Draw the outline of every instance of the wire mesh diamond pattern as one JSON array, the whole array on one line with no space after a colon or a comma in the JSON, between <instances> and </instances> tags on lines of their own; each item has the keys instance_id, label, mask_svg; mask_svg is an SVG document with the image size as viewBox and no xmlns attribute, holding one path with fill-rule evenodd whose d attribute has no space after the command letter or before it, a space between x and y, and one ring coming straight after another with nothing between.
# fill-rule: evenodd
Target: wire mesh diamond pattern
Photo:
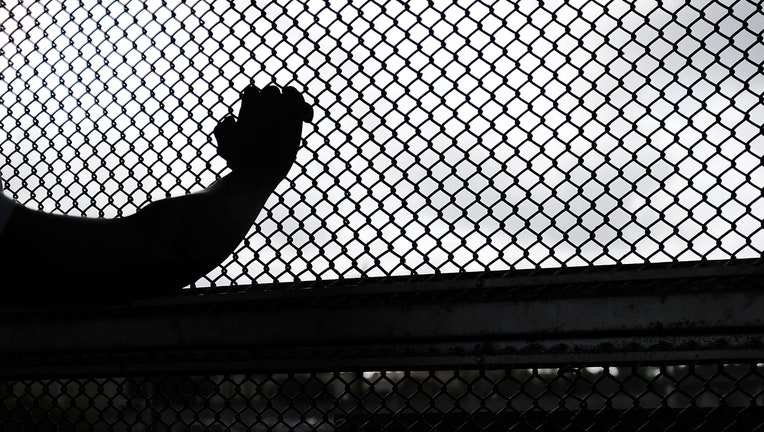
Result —
<instances>
[{"instance_id":1,"label":"wire mesh diamond pattern","mask_svg":"<svg viewBox=\"0 0 764 432\"><path fill-rule=\"evenodd\" d=\"M760 2L624 2L620 1L540 2L522 0L459 2L336 1L238 2L4 2L0 14L0 61L3 141L1 174L7 190L26 206L82 216L115 217L132 213L149 201L199 190L227 172L209 135L216 122L237 109L238 92L249 83L298 86L316 106L316 121L307 131L298 161L236 253L194 286L209 286L529 268L760 257L764 243L762 100L764 52L764 11Z\"/></svg>"},{"instance_id":2,"label":"wire mesh diamond pattern","mask_svg":"<svg viewBox=\"0 0 764 432\"><path fill-rule=\"evenodd\" d=\"M122 217L152 201L199 190L228 172L210 135L217 121L238 110L239 91L251 83L301 87L317 111L294 166L238 250L194 287L547 268L761 257L764 247L764 128L764 5L755 1L625 2L620 0L427 2L369 1L85 1L75 2L0 2L0 125L5 134L0 145L2 186L23 204L46 211L93 217ZM0 422L5 430L417 431L674 430L763 430L764 410L763 363L727 361L644 364L507 365L506 369L264 372L255 374L22 379L0 382Z\"/></svg>"},{"instance_id":3,"label":"wire mesh diamond pattern","mask_svg":"<svg viewBox=\"0 0 764 432\"><path fill-rule=\"evenodd\" d=\"M764 399L762 363L692 363L688 364L611 365L467 370L428 370L283 373L244 375L177 376L37 380L0 384L3 400L0 410L5 430L105 430L306 431L310 430L371 431L438 431L559 430L569 428L584 430L762 430Z\"/></svg>"}]
</instances>

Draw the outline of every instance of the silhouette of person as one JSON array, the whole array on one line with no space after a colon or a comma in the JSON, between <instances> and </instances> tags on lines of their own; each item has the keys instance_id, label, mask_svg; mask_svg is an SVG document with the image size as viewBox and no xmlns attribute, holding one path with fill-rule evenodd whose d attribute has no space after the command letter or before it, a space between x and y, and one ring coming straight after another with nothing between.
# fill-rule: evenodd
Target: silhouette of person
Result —
<instances>
[{"instance_id":1,"label":"silhouette of person","mask_svg":"<svg viewBox=\"0 0 764 432\"><path fill-rule=\"evenodd\" d=\"M239 115L225 117L213 131L218 147L218 154L225 159L231 172L200 192L156 201L127 216L116 218L89 218L48 213L29 209L3 196L0 200L0 226L5 218L5 228L0 232L0 266L6 274L0 304L36 306L111 304L174 293L206 274L233 252L251 228L264 203L292 166L301 140L303 121L310 122L313 110L295 88L268 86L262 89L250 86L243 90Z\"/></svg>"}]
</instances>

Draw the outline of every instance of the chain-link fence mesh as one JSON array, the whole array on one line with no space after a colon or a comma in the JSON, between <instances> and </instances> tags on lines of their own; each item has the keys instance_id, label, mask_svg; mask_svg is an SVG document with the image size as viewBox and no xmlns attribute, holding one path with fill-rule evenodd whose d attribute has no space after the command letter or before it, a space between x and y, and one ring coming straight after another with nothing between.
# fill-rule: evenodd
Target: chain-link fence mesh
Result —
<instances>
[{"instance_id":1,"label":"chain-link fence mesh","mask_svg":"<svg viewBox=\"0 0 764 432\"><path fill-rule=\"evenodd\" d=\"M317 109L296 163L237 252L195 286L330 280L368 276L401 276L713 259L759 258L764 250L764 136L764 7L760 2L490 1L461 2L333 1L235 2L203 1L0 2L0 124L4 132L0 170L6 191L25 205L47 211L93 217L119 217L133 213L148 202L201 189L227 172L209 134L218 120L238 110L239 91L251 83L301 87ZM167 376L13 380L0 383L0 420L5 430L363 430L763 430L764 384L762 363L728 361L715 363L590 365L473 370L271 373L256 375Z\"/></svg>"},{"instance_id":2,"label":"chain-link fence mesh","mask_svg":"<svg viewBox=\"0 0 764 432\"><path fill-rule=\"evenodd\" d=\"M115 217L132 213L150 201L203 188L227 171L209 135L217 121L237 109L239 93L248 83L296 85L316 107L316 121L307 130L297 163L236 253L196 285L221 285L528 268L759 257L764 249L764 183L762 121L764 117L764 10L760 2L490 1L460 2L337 1L223 2L209 0L186 2L91 1L69 2L1 2L0 63L3 138L1 175L9 192L29 207L76 215Z\"/></svg>"},{"instance_id":3,"label":"chain-link fence mesh","mask_svg":"<svg viewBox=\"0 0 764 432\"><path fill-rule=\"evenodd\" d=\"M310 373L285 373L254 375L175 376L86 379L35 380L0 384L3 401L0 412L5 430L79 430L246 431L502 431L603 430L624 431L735 430L756 431L764 429L764 363L702 364L676 364L569 366L565 367L429 371L425 370Z\"/></svg>"}]
</instances>

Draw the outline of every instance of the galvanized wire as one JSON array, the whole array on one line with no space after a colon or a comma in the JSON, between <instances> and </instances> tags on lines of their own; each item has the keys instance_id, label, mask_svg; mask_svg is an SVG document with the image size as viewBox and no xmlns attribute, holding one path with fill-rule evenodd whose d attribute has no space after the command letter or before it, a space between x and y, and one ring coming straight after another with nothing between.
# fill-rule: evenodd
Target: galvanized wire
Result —
<instances>
[{"instance_id":1,"label":"galvanized wire","mask_svg":"<svg viewBox=\"0 0 764 432\"><path fill-rule=\"evenodd\" d=\"M84 216L115 217L132 213L150 201L200 189L227 171L209 135L216 121L237 109L238 93L248 83L298 86L316 106L316 123L308 129L295 166L237 252L196 285L203 286L532 268L759 257L764 249L764 167L763 106L764 8L757 1L669 3L605 1L345 2L203 2L4 2L0 14L0 62L3 140L0 173L8 189L21 203L43 210Z\"/></svg>"},{"instance_id":2,"label":"galvanized wire","mask_svg":"<svg viewBox=\"0 0 764 432\"><path fill-rule=\"evenodd\" d=\"M317 282L360 277L403 277L582 266L760 258L764 250L764 136L764 6L760 2L484 1L466 2L328 1L240 2L200 1L0 2L0 124L5 135L0 147L0 173L6 190L25 205L46 211L93 217L118 217L133 213L148 202L201 189L227 172L210 136L215 123L238 108L239 91L249 83L295 85L315 104L317 121L308 129L296 164L237 251L195 286L221 286L275 282ZM714 363L630 365L597 364L547 368L510 366L505 370L302 372L229 375L32 379L0 382L0 419L5 430L549 430L575 427L584 430L763 430L764 402L762 363L729 361Z\"/></svg>"},{"instance_id":3,"label":"galvanized wire","mask_svg":"<svg viewBox=\"0 0 764 432\"><path fill-rule=\"evenodd\" d=\"M153 430L174 431L403 431L436 430L441 431L562 430L760 430L764 425L764 366L760 363L730 363L603 365L441 371L431 370L274 373L251 375L158 376L34 380L0 383L0 416L5 430L80 430L101 431Z\"/></svg>"}]
</instances>

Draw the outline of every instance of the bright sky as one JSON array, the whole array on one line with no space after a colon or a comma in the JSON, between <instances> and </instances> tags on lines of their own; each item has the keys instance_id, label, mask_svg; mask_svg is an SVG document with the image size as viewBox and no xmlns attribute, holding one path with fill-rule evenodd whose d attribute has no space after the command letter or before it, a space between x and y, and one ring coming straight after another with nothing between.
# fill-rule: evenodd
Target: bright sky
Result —
<instances>
[{"instance_id":1,"label":"bright sky","mask_svg":"<svg viewBox=\"0 0 764 432\"><path fill-rule=\"evenodd\" d=\"M279 2L135 2L129 1L69 3L24 2L0 9L0 60L3 140L0 172L9 190L28 206L77 215L114 217L131 213L148 201L201 189L226 170L208 135L217 121L237 106L238 91L249 83L296 85L316 104L316 118L288 181L282 184L241 249L199 285L377 276L658 261L758 257L764 250L764 180L762 131L764 82L764 12L756 2L683 2L567 1L504 1L456 7L455 2L346 2L320 0Z\"/></svg>"}]
</instances>

